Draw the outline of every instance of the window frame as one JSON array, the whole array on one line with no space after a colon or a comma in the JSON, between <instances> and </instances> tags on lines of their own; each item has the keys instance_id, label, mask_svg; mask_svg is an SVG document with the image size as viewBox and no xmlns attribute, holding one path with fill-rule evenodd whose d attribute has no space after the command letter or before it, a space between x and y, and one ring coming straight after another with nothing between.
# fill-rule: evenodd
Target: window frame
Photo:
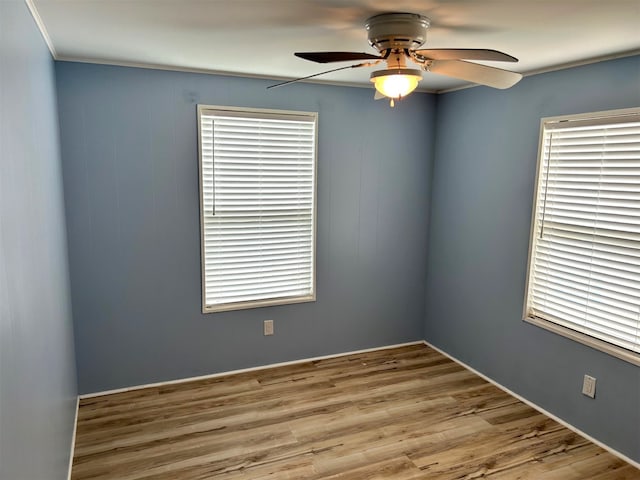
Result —
<instances>
[{"instance_id":1,"label":"window frame","mask_svg":"<svg viewBox=\"0 0 640 480\"><path fill-rule=\"evenodd\" d=\"M317 280L317 175L318 161L318 125L319 121L317 112L312 112L272 109L197 104L197 111L199 204L200 216L200 259L201 281L201 306L202 314L241 310L272 306L316 302ZM202 116L208 112L214 112L244 113L256 114L256 118L265 118L272 116L308 117L313 120L314 126L313 181L311 265L312 272L311 293L307 295L284 297L276 297L258 300L252 300L214 305L207 305L206 300L205 240L205 223L204 200L202 136Z\"/></svg>"},{"instance_id":2,"label":"window frame","mask_svg":"<svg viewBox=\"0 0 640 480\"><path fill-rule=\"evenodd\" d=\"M640 366L640 353L635 352L589 335L558 324L551 320L529 314L529 291L532 280L532 274L534 259L534 251L536 232L536 228L538 221L538 194L543 180L541 174L543 164L545 129L546 124L554 124L564 121L596 121L600 119L611 118L613 124L617 118L628 115L640 115L640 107L629 108L541 118L540 123L537 162L533 197L526 280L524 292L523 313L522 317L524 321L565 337L608 354L632 364Z\"/></svg>"}]
</instances>

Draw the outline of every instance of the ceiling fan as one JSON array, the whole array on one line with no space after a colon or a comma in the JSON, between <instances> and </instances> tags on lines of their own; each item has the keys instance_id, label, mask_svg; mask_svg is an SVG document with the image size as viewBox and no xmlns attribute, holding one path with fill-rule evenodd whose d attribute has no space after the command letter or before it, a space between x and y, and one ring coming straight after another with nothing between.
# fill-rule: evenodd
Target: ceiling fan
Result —
<instances>
[{"instance_id":1,"label":"ceiling fan","mask_svg":"<svg viewBox=\"0 0 640 480\"><path fill-rule=\"evenodd\" d=\"M386 69L374 71L369 79L374 83L376 90L375 98L390 98L391 106L394 107L394 100L402 99L416 89L424 71L440 74L504 90L514 85L522 78L522 74L467 61L468 60L514 62L519 61L515 57L499 51L487 49L418 49L424 44L430 20L427 16L411 13L383 13L368 18L365 23L369 44L378 51L378 55L367 53L336 51L337 52L296 52L295 56L312 62L321 63L367 60L367 62L338 68L284 82L268 87L272 88L311 78L328 73L350 68L371 67L386 61ZM408 60L419 68L411 68L407 66Z\"/></svg>"}]
</instances>

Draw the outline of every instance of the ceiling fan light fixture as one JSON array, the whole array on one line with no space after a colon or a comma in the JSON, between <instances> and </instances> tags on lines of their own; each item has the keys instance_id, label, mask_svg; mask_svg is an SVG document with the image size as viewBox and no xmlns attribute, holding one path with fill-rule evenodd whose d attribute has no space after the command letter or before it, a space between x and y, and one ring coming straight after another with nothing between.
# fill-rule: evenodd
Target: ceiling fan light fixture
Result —
<instances>
[{"instance_id":1,"label":"ceiling fan light fixture","mask_svg":"<svg viewBox=\"0 0 640 480\"><path fill-rule=\"evenodd\" d=\"M389 98L396 99L402 98L408 95L416 89L420 80L422 79L422 72L416 69L396 68L377 71L371 74L370 81L374 83L376 90L381 94Z\"/></svg>"}]
</instances>

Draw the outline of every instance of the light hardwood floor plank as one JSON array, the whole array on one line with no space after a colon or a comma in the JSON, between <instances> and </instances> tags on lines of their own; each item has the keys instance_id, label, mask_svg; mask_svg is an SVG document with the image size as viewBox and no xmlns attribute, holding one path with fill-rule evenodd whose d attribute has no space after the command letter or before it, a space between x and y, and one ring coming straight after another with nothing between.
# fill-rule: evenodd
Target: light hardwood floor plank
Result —
<instances>
[{"instance_id":1,"label":"light hardwood floor plank","mask_svg":"<svg viewBox=\"0 0 640 480\"><path fill-rule=\"evenodd\" d=\"M586 480L640 480L640 471L492 385L425 345L394 348L194 381L123 392L80 400L72 480L186 480L209 479L234 480L384 480L452 480L457 479Z\"/></svg>"}]
</instances>

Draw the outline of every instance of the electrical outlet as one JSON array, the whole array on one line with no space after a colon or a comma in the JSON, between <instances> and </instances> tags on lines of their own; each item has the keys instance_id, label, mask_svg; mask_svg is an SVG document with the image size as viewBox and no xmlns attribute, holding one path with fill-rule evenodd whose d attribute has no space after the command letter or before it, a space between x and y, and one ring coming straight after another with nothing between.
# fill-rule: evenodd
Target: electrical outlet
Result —
<instances>
[{"instance_id":1,"label":"electrical outlet","mask_svg":"<svg viewBox=\"0 0 640 480\"><path fill-rule=\"evenodd\" d=\"M263 325L264 329L264 335L266 336L273 335L274 333L274 324L273 320L265 320Z\"/></svg>"},{"instance_id":2,"label":"electrical outlet","mask_svg":"<svg viewBox=\"0 0 640 480\"><path fill-rule=\"evenodd\" d=\"M588 375L584 375L582 391L583 394L592 398L595 398L596 382L596 378Z\"/></svg>"}]
</instances>

